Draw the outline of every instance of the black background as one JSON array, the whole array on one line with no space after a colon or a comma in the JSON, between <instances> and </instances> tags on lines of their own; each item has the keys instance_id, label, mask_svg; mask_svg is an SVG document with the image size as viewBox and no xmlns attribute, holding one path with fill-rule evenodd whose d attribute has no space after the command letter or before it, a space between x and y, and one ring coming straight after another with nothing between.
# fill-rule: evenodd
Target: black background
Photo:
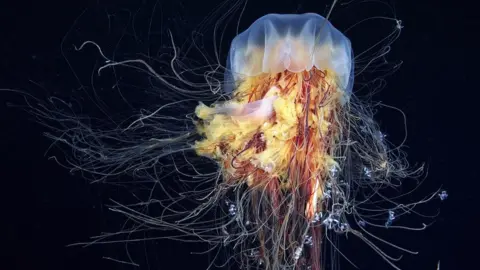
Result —
<instances>
[{"instance_id":1,"label":"black background","mask_svg":"<svg viewBox=\"0 0 480 270\"><path fill-rule=\"evenodd\" d=\"M429 230L411 234L401 240L420 251L420 255L407 257L401 265L406 269L436 269L437 260L442 260L442 269L475 269L479 266L473 263L478 255L478 205L477 187L479 182L477 137L478 121L478 34L480 20L475 7L468 1L397 1L395 13L405 27L398 41L393 44L390 58L403 61L403 68L387 79L388 86L374 98L403 110L407 116L409 133L407 150L413 163L425 161L430 166L426 189L433 190L442 185L451 196L441 205L441 213L436 222ZM29 115L5 105L7 101L21 102L18 96L0 92L0 151L2 158L0 165L1 230L0 235L0 269L132 269L136 267L115 263L102 257L125 258L123 245L107 245L85 248L65 246L109 230L118 219L104 208L105 201L113 194L117 195L125 192L108 186L88 184L85 180L71 175L43 155L50 142L41 135L45 130L27 119ZM0 7L0 88L34 89L29 80L39 82L47 88L75 87L76 83L71 74L62 70L66 67L60 52L60 43L72 25L107 32L107 11L75 25L75 20L86 8L100 10L107 5L111 10L147 8L153 4L122 0L113 4L78 1L3 1ZM145 246L136 246L143 269L206 269L210 256L193 255L189 252L203 248L202 244L183 244L170 241L156 241ZM265 13L319 12L324 14L325 6L321 1L251 1L245 11L242 26L246 26ZM184 1L176 3L164 4L164 13L173 18L178 31L184 31L183 26L195 26L219 1ZM397 114L380 111L379 120L393 139L402 139L402 126ZM355 246L354 256L364 261L373 261L364 269L388 269L385 264L375 264L380 260L364 246ZM350 9L333 18L333 23L352 22L356 10ZM372 36L375 29L365 28L363 37L357 37L360 43ZM102 35L92 31L92 39ZM148 254L148 265L145 259Z\"/></svg>"}]
</instances>

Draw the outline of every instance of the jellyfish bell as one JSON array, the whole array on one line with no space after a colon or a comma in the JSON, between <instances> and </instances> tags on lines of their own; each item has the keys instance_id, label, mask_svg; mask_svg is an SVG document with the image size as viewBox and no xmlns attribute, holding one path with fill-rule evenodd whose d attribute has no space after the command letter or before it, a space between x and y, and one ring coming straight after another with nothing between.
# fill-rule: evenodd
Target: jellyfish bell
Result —
<instances>
[{"instance_id":1,"label":"jellyfish bell","mask_svg":"<svg viewBox=\"0 0 480 270\"><path fill-rule=\"evenodd\" d=\"M249 76L254 76L264 73L278 73L286 70L295 73L303 71L309 71L314 67L321 70L330 70L336 73L338 86L347 93L351 92L353 85L353 55L350 41L326 19L318 14L310 13L303 14L268 14L255 21L250 27L233 39L227 59L227 72L225 76L226 82L231 82L225 86L226 93L230 93L235 87L237 82Z\"/></svg>"}]
</instances>

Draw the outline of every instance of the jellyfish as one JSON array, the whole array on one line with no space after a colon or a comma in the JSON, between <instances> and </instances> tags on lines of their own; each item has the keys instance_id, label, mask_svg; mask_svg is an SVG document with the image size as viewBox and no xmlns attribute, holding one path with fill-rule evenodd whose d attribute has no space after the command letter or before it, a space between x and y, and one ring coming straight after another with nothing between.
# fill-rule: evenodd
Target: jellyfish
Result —
<instances>
[{"instance_id":1,"label":"jellyfish","mask_svg":"<svg viewBox=\"0 0 480 270\"><path fill-rule=\"evenodd\" d=\"M212 70L202 73L192 67L189 77L171 33L173 55L169 61L148 62L142 59L118 60L110 59L96 42L88 41L74 48L77 53L92 45L105 63L98 70L98 76L111 69L117 74L123 68L139 71L151 78L149 91L155 94L149 107L144 106L127 116L108 114L98 91L89 97L105 118L83 116L85 99L75 99L71 102L53 96L46 101L26 94L27 110L49 130L46 134L64 153L63 158L53 158L73 172L78 172L95 182L126 183L118 179L128 173L131 177L133 202L114 201L110 209L125 216L131 226L124 225L119 232L104 234L87 244L101 244L119 242L111 239L123 235L131 237L146 230L171 231L171 235L148 238L206 242L216 248L227 248L232 255L226 261L233 260L241 269L301 269L320 270L337 264L331 259L342 257L351 264L356 265L338 246L338 237L352 235L358 238L395 269L398 258L386 253L379 245L384 245L406 253L416 253L375 235L370 228L421 230L427 225L416 227L400 225L399 220L406 214L415 213L414 207L441 195L435 193L419 201L409 202L402 201L409 193L391 194L403 185L402 179L421 177L423 167L411 168L403 151L389 142L373 118L373 108L354 94L355 65L361 64L361 71L389 51L382 48L369 60L363 62L354 57L351 41L325 17L312 13L298 14L268 14L257 20L232 40L225 65L207 66ZM395 33L384 39L389 47L401 29L396 19ZM138 105L121 94L130 109ZM204 79L205 83L198 83L198 78Z\"/></svg>"},{"instance_id":2,"label":"jellyfish","mask_svg":"<svg viewBox=\"0 0 480 270\"><path fill-rule=\"evenodd\" d=\"M242 208L241 219L249 220L257 234L255 240L259 256L258 260L268 269L300 269L307 266L313 269L320 269L322 255L319 246L305 243L322 243L322 223L335 230L346 231L349 225L342 220L342 208L346 206L341 197L342 183L335 181L344 166L345 146L340 144L350 135L348 119L346 114L353 81L353 56L350 41L322 16L310 13L302 14L269 14L259 19L233 40L229 55L227 77L232 79L227 91L232 99L209 107L202 104L196 108L196 114L200 119L196 127L203 138L195 143L196 153L218 161L225 184L246 186L237 197L236 206ZM333 198L327 199L326 192L333 193Z\"/></svg>"}]
</instances>

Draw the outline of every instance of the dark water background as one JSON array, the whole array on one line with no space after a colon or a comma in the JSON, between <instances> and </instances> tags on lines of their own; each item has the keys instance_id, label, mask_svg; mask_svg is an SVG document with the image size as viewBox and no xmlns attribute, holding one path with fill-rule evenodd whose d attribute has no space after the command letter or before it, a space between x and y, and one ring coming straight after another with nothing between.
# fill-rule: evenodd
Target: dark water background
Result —
<instances>
[{"instance_id":1,"label":"dark water background","mask_svg":"<svg viewBox=\"0 0 480 270\"><path fill-rule=\"evenodd\" d=\"M473 264L478 254L478 180L478 111L478 32L480 20L472 1L446 1L421 0L393 2L396 16L403 21L404 29L398 41L393 44L389 59L404 61L401 69L387 79L388 86L374 98L403 110L408 118L408 152L412 163L428 162L429 174L423 191L432 191L442 185L451 196L443 203L432 203L434 209L441 207L441 213L432 227L426 231L388 235L391 239L420 252L419 256L406 256L399 265L406 270L436 269L437 260L442 260L442 269L478 269L478 263ZM212 256L190 254L206 247L202 244L185 244L164 240L137 244L130 247L135 260L140 264L140 268L115 263L101 257L110 257L126 261L125 247L121 244L96 246L85 248L65 246L117 228L121 218L109 212L104 205L112 197L120 198L129 191L109 186L88 184L78 176L73 176L43 155L50 142L42 136L44 129L28 120L28 115L5 105L7 101L22 102L18 96L0 93L0 151L2 158L0 165L0 228L0 269L47 269L51 270L102 269L206 269ZM60 43L73 24L75 34L67 42L79 44L85 39L99 40L112 47L115 42L103 34L118 31L119 25L109 25L109 19L124 10L131 12L142 10L139 16L145 16L151 12L154 2L120 0L113 3L70 0L72 1L3 1L0 5L0 88L38 89L28 81L35 81L51 91L74 88L78 86L60 51ZM164 23L175 32L185 35L200 22L219 1L190 1L163 3ZM315 12L325 14L325 5L320 1L252 1L247 6L241 25L242 30L260 16L269 13ZM354 242L347 253L367 269L388 269L386 264L364 245ZM392 141L400 141L403 135L401 120L396 112L380 111L378 118ZM358 17L371 11L360 8L349 8L334 12L333 22L340 30L353 23ZM358 28L352 41L359 48L366 46L369 39L375 37L376 31L388 29L390 25ZM118 53L127 55L144 49L145 44L158 44L169 40L145 40L133 45L131 52L122 47ZM74 21L86 9L91 13L79 23ZM93 65L85 59L84 72L91 72ZM146 18L137 29L145 29L149 22ZM234 32L226 32L226 40L230 40Z\"/></svg>"}]
</instances>

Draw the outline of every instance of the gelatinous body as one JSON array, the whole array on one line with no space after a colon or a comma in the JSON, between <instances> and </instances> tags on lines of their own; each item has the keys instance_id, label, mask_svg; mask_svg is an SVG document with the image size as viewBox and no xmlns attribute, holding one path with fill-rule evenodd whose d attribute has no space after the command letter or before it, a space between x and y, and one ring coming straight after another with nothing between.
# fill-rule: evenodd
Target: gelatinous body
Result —
<instances>
[{"instance_id":1,"label":"gelatinous body","mask_svg":"<svg viewBox=\"0 0 480 270\"><path fill-rule=\"evenodd\" d=\"M235 81L251 76L256 76L263 73L278 73L287 70L294 73L305 71L309 71L314 67L321 70L328 69L334 71L337 77L337 83L344 91L351 92L353 85L353 56L350 41L327 20L318 14L308 13L304 14L269 14L257 20L245 31L237 36L232 42L227 63L227 67L232 74L228 74L227 78L231 78Z\"/></svg>"}]
</instances>

